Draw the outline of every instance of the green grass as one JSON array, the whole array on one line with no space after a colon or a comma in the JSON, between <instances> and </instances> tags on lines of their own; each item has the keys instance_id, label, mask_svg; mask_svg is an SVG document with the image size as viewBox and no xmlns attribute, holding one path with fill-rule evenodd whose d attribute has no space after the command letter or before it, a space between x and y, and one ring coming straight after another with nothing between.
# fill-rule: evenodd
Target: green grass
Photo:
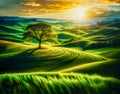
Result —
<instances>
[{"instance_id":1,"label":"green grass","mask_svg":"<svg viewBox=\"0 0 120 94\"><path fill-rule=\"evenodd\" d=\"M30 73L32 74L6 74L0 75L0 94L118 94L119 92L120 86L119 88L120 82L118 79L114 78L106 77L102 77L98 75L94 75L80 74L71 73L67 74L57 73L32 73L34 74Z\"/></svg>"},{"instance_id":2,"label":"green grass","mask_svg":"<svg viewBox=\"0 0 120 94\"><path fill-rule=\"evenodd\" d=\"M56 71L72 67L79 65L84 64L90 63L98 61L108 60L108 59L103 57L99 55L96 55L86 52L69 48L57 47L47 47L46 45L46 49L37 49L37 46L39 45L28 46L30 45L25 45L17 43L4 41L1 40L1 46L0 44L1 50L0 59L2 63L0 63L2 67L1 70L2 72L2 69L5 73L5 70L8 70L13 72L18 71ZM10 63L13 66L9 66Z\"/></svg>"},{"instance_id":3,"label":"green grass","mask_svg":"<svg viewBox=\"0 0 120 94\"><path fill-rule=\"evenodd\" d=\"M120 62L119 55L120 57L119 40L119 28L113 26L96 29L87 30L87 29L80 30L80 27L77 27L77 25L70 23L64 22L52 24L54 30L57 32L59 40L64 41L59 45L51 45L47 46L43 43L42 47L45 49L37 49L38 45L35 43L23 42L22 38L23 34L25 28L29 22L4 22L4 24L1 23L0 28L0 73L11 73L9 74L0 74L0 94L120 94L120 80L118 80L120 77L120 69L119 71ZM70 39L75 39L72 41L68 40ZM82 48L85 51L81 51ZM77 73L70 73L75 72Z\"/></svg>"},{"instance_id":4,"label":"green grass","mask_svg":"<svg viewBox=\"0 0 120 94\"><path fill-rule=\"evenodd\" d=\"M14 27L8 26L4 26L9 29L14 30L21 32L25 31L18 26L12 26Z\"/></svg>"},{"instance_id":5,"label":"green grass","mask_svg":"<svg viewBox=\"0 0 120 94\"><path fill-rule=\"evenodd\" d=\"M119 68L120 64L120 60L110 60L106 61L101 61L90 63L85 64L76 66L69 68L64 69L58 72L64 72L69 73L70 72L83 73L94 74L95 73L101 75L115 77L120 78L120 72Z\"/></svg>"},{"instance_id":6,"label":"green grass","mask_svg":"<svg viewBox=\"0 0 120 94\"><path fill-rule=\"evenodd\" d=\"M58 34L58 38L61 39L68 39L75 38L79 38L81 36L77 35L67 32L59 32Z\"/></svg>"},{"instance_id":7,"label":"green grass","mask_svg":"<svg viewBox=\"0 0 120 94\"><path fill-rule=\"evenodd\" d=\"M120 59L119 57L120 55L120 48L118 47L109 47L105 48L102 48L89 50L86 50L86 52L92 53L104 56L105 57L113 59Z\"/></svg>"}]
</instances>

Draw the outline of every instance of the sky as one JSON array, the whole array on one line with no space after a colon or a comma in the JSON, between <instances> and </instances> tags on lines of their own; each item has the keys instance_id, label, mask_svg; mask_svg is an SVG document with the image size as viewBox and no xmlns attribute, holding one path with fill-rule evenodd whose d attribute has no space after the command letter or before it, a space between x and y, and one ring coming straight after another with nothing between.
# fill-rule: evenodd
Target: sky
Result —
<instances>
[{"instance_id":1,"label":"sky","mask_svg":"<svg viewBox=\"0 0 120 94\"><path fill-rule=\"evenodd\" d=\"M111 17L120 17L120 0L0 0L0 16L16 16L29 17L46 18L63 19L81 19L86 17L87 18L106 17L104 16Z\"/></svg>"}]
</instances>

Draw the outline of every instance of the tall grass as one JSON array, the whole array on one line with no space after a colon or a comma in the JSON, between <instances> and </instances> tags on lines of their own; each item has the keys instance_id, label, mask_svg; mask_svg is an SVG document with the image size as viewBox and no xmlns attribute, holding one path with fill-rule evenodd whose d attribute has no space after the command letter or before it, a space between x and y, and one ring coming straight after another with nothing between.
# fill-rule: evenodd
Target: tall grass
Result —
<instances>
[{"instance_id":1,"label":"tall grass","mask_svg":"<svg viewBox=\"0 0 120 94\"><path fill-rule=\"evenodd\" d=\"M63 73L35 73L33 74L6 74L0 75L0 94L119 94L120 92L119 93L120 86L119 88L120 82L119 80L115 78L103 77L96 75L79 74L71 73L67 74Z\"/></svg>"}]
</instances>

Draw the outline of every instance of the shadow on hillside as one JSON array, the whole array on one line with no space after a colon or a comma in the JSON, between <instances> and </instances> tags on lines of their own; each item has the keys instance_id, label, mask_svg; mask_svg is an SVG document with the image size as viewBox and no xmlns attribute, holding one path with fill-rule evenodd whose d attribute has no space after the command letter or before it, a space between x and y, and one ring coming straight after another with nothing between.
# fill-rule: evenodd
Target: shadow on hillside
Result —
<instances>
[{"instance_id":1,"label":"shadow on hillside","mask_svg":"<svg viewBox=\"0 0 120 94\"><path fill-rule=\"evenodd\" d=\"M120 66L119 68L120 64L120 59L114 59L110 61L106 61L105 63L97 65L93 67L91 66L92 67L87 67L82 69L82 68L71 72L85 73L90 74L98 74L104 76L110 76L120 78Z\"/></svg>"},{"instance_id":2,"label":"shadow on hillside","mask_svg":"<svg viewBox=\"0 0 120 94\"><path fill-rule=\"evenodd\" d=\"M4 53L5 49L8 48L4 45L0 45L0 53Z\"/></svg>"},{"instance_id":3,"label":"shadow on hillside","mask_svg":"<svg viewBox=\"0 0 120 94\"><path fill-rule=\"evenodd\" d=\"M12 71L15 72L21 70L23 70L30 66L31 65L27 63L30 63L32 60L32 58L30 58L31 54L35 52L35 51L39 49L37 48L33 48L35 49L30 49L20 53L13 56L11 56L7 58L2 58L2 60L0 60L1 61L0 66L1 72L0 70L1 73L6 72Z\"/></svg>"}]
</instances>

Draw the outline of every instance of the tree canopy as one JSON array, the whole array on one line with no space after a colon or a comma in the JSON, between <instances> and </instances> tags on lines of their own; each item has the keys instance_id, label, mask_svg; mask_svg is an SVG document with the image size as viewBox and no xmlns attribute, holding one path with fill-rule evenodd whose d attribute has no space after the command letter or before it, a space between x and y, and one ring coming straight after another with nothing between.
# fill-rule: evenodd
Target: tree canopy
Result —
<instances>
[{"instance_id":1,"label":"tree canopy","mask_svg":"<svg viewBox=\"0 0 120 94\"><path fill-rule=\"evenodd\" d=\"M56 43L58 43L57 38L57 36L53 30L51 25L46 23L32 23L34 24L30 24L26 27L25 32L23 35L23 39L26 40L30 41L37 40L39 43L39 48L41 48L41 44L43 40L44 41L47 40L52 41Z\"/></svg>"}]
</instances>

